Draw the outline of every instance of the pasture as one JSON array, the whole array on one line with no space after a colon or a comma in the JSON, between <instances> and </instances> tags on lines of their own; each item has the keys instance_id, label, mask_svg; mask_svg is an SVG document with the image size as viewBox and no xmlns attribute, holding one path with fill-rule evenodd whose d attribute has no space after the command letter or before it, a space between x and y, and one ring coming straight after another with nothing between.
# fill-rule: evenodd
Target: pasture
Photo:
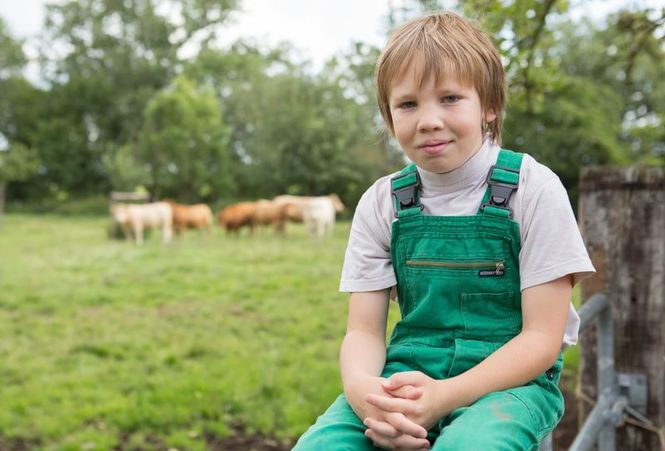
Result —
<instances>
[{"instance_id":1,"label":"pasture","mask_svg":"<svg viewBox=\"0 0 665 451\"><path fill-rule=\"evenodd\" d=\"M154 231L142 247L106 238L108 217L9 214L0 230L0 395L0 449L208 449L242 425L248 434L263 434L289 444L340 391L336 354L345 328L346 296L336 291L350 223L338 223L333 236L318 240L308 237L303 225L288 224L286 237L276 237L266 228L257 236L227 237L217 226L210 237L191 231L164 247Z\"/></svg>"}]
</instances>

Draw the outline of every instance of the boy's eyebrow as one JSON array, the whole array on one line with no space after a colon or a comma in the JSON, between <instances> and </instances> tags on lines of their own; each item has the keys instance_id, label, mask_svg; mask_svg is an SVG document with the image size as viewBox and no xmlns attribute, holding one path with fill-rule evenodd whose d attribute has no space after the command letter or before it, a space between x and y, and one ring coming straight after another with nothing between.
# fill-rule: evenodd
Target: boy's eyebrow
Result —
<instances>
[{"instance_id":1,"label":"boy's eyebrow","mask_svg":"<svg viewBox=\"0 0 665 451\"><path fill-rule=\"evenodd\" d=\"M452 86L445 86L442 88L437 90L440 95L449 95L453 94L457 95L461 95L463 90L466 89L460 85L454 85ZM418 94L411 92L405 92L403 93L399 93L396 95L390 95L389 100L391 102L401 102L405 100L410 100Z\"/></svg>"},{"instance_id":2,"label":"boy's eyebrow","mask_svg":"<svg viewBox=\"0 0 665 451\"><path fill-rule=\"evenodd\" d=\"M406 100L411 100L414 96L414 94L410 93L404 93L397 96L395 96L391 95L389 99L390 102L398 103L403 101Z\"/></svg>"}]
</instances>

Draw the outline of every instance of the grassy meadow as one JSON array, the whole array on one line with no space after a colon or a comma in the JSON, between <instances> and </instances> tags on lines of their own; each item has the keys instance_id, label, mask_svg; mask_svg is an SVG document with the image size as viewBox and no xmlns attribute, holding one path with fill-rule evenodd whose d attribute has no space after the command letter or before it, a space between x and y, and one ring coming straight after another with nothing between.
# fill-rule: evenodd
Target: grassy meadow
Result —
<instances>
[{"instance_id":1,"label":"grassy meadow","mask_svg":"<svg viewBox=\"0 0 665 451\"><path fill-rule=\"evenodd\" d=\"M287 442L298 435L340 391L336 354L345 328L346 295L336 292L349 224L338 223L333 237L317 240L309 238L301 225L289 225L286 237L275 237L269 229L257 236L229 237L216 228L211 236L200 236L193 231L165 247L154 232L142 247L107 238L107 217L9 214L0 229L0 395L0 448L87 449L205 449L212 438L230 435L235 425L244 425L249 433L262 433Z\"/></svg>"},{"instance_id":2,"label":"grassy meadow","mask_svg":"<svg viewBox=\"0 0 665 451\"><path fill-rule=\"evenodd\" d=\"M242 427L245 433L266 435L288 444L304 430L341 390L336 357L345 328L347 296L336 291L350 223L338 222L333 236L320 240L310 239L301 225L288 225L286 237L276 237L267 229L254 238L245 231L239 237L227 236L217 227L209 237L192 231L165 247L154 232L142 247L107 238L108 218L97 216L12 213L4 218L0 236L0 449L159 449L204 450ZM391 322L396 321L397 309L391 306Z\"/></svg>"}]
</instances>

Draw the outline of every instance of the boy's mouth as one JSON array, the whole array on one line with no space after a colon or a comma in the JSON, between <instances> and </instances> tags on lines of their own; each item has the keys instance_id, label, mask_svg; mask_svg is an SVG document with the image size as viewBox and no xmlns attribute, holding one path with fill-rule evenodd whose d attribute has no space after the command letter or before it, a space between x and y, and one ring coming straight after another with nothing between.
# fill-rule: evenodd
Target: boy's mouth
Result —
<instances>
[{"instance_id":1,"label":"boy's mouth","mask_svg":"<svg viewBox=\"0 0 665 451\"><path fill-rule=\"evenodd\" d=\"M423 143L417 146L417 148L430 155L436 155L442 153L448 146L452 141L446 140L428 140Z\"/></svg>"}]
</instances>

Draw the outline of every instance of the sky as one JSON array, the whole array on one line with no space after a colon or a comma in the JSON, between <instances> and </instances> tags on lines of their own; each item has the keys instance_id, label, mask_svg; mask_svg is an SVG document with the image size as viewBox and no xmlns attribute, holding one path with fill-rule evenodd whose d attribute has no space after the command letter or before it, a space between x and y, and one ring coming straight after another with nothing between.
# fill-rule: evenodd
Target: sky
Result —
<instances>
[{"instance_id":1,"label":"sky","mask_svg":"<svg viewBox=\"0 0 665 451\"><path fill-rule=\"evenodd\" d=\"M321 66L325 60L334 54L349 47L350 43L355 40L380 45L384 44L386 32L384 19L388 11L388 0L242 0L242 11L232 13L233 24L225 31L226 35L224 41L232 42L238 37L250 37L270 47L281 41L290 41L304 58L313 61L316 66ZM53 2L48 0L0 0L0 14L8 24L12 35L28 39L34 36L40 31L44 13L44 4ZM392 0L392 4L399 5L401 0Z\"/></svg>"},{"instance_id":2,"label":"sky","mask_svg":"<svg viewBox=\"0 0 665 451\"><path fill-rule=\"evenodd\" d=\"M234 24L228 29L226 39L231 42L238 37L251 37L260 43L270 47L282 41L290 41L304 58L313 62L314 68L320 68L329 57L348 48L353 41L361 41L381 46L385 43L386 35L385 19L389 2L398 7L404 0L242 0L242 11L233 14ZM26 51L30 57L30 39L38 33L42 25L45 4L54 0L0 0L0 14L8 24L12 35L28 39ZM587 16L600 21L608 13L626 6L636 5L663 6L665 0L572 0L573 7L572 12L573 17Z\"/></svg>"}]
</instances>

